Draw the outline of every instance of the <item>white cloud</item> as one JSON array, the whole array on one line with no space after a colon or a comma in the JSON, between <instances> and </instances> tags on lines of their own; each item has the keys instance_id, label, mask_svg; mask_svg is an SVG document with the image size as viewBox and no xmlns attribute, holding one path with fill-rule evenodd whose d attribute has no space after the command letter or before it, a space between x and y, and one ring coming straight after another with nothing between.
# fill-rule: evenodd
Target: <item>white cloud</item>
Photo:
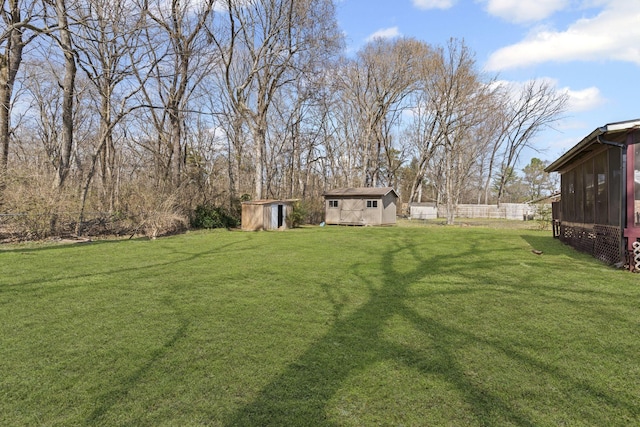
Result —
<instances>
[{"instance_id":1,"label":"white cloud","mask_svg":"<svg viewBox=\"0 0 640 427\"><path fill-rule=\"evenodd\" d=\"M508 21L518 23L524 23L540 21L550 16L556 12L564 9L570 4L569 0L483 0L486 4L486 8L488 13Z\"/></svg>"},{"instance_id":2,"label":"white cloud","mask_svg":"<svg viewBox=\"0 0 640 427\"><path fill-rule=\"evenodd\" d=\"M412 0L414 6L420 9L426 10L433 9L447 9L451 8L455 4L456 0Z\"/></svg>"},{"instance_id":3,"label":"white cloud","mask_svg":"<svg viewBox=\"0 0 640 427\"><path fill-rule=\"evenodd\" d=\"M568 112L579 112L591 110L605 103L606 101L602 96L600 90L596 87L591 87L581 90L572 90L569 88L560 89L560 91L565 93L568 97L567 108Z\"/></svg>"},{"instance_id":4,"label":"white cloud","mask_svg":"<svg viewBox=\"0 0 640 427\"><path fill-rule=\"evenodd\" d=\"M603 105L606 101L597 87L590 87L579 90L573 90L568 87L558 88L558 80L548 77L535 79L539 82L548 84L554 87L557 92L567 95L566 113L571 113L582 112L591 110ZM519 97L524 87L531 83L531 81L517 81L497 80L492 85L493 88L500 87L504 88L508 96L515 100Z\"/></svg>"},{"instance_id":5,"label":"white cloud","mask_svg":"<svg viewBox=\"0 0 640 427\"><path fill-rule=\"evenodd\" d=\"M397 37L401 35L399 31L398 27L389 27L391 28L381 29L379 30L370 35L366 40L368 42L378 38L385 38L383 39Z\"/></svg>"},{"instance_id":6,"label":"white cloud","mask_svg":"<svg viewBox=\"0 0 640 427\"><path fill-rule=\"evenodd\" d=\"M564 31L539 30L534 32L521 42L499 49L491 55L485 67L489 71L496 71L524 67L546 62L565 62L581 60L585 61L594 60L615 60L631 62L640 65L640 47L638 43L640 36L640 1L612 1L601 13L592 18L578 20Z\"/></svg>"},{"instance_id":7,"label":"white cloud","mask_svg":"<svg viewBox=\"0 0 640 427\"><path fill-rule=\"evenodd\" d=\"M558 81L556 79L548 77L544 77L533 80L521 81L499 80L494 81L490 86L491 89L496 89L501 88L506 94L510 98L514 101L519 99L524 89L533 82L535 82L537 87L543 84L553 87L557 90Z\"/></svg>"}]
</instances>

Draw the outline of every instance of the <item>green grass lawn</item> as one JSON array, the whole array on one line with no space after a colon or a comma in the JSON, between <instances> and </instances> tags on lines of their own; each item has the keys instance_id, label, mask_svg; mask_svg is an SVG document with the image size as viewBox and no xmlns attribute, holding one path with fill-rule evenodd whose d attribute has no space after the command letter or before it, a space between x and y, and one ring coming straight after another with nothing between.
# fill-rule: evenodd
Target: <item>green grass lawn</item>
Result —
<instances>
[{"instance_id":1,"label":"green grass lawn","mask_svg":"<svg viewBox=\"0 0 640 427\"><path fill-rule=\"evenodd\" d=\"M195 232L160 240L100 241L87 244L11 246L0 249L0 426L126 425L131 426L372 426L506 426L624 426L640 424L640 276L615 270L552 239L549 232L478 227L413 226L382 228L312 227L281 232Z\"/></svg>"}]
</instances>

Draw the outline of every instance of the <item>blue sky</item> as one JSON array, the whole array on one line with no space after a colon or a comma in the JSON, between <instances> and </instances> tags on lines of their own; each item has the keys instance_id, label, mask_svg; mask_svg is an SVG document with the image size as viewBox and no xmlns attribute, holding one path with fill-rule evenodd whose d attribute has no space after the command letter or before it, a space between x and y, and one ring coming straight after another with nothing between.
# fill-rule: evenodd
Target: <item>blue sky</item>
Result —
<instances>
[{"instance_id":1,"label":"blue sky","mask_svg":"<svg viewBox=\"0 0 640 427\"><path fill-rule=\"evenodd\" d=\"M450 37L463 39L474 52L480 70L505 81L519 83L534 79L550 79L558 91L566 92L569 97L568 109L554 131L545 131L534 143L542 151L524 153L521 167L533 156L552 161L597 128L608 123L640 118L640 62L640 0L337 0L338 23L345 34L348 51L355 52L373 37L413 37L433 45L444 45Z\"/></svg>"}]
</instances>

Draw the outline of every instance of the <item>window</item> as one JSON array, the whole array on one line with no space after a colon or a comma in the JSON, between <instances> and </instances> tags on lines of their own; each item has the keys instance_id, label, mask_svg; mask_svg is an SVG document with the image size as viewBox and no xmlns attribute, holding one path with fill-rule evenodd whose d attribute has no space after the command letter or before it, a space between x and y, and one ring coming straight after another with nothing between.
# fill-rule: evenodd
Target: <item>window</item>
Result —
<instances>
[{"instance_id":1,"label":"window","mask_svg":"<svg viewBox=\"0 0 640 427\"><path fill-rule=\"evenodd\" d=\"M338 208L338 200L329 200L329 207L332 208Z\"/></svg>"},{"instance_id":2,"label":"window","mask_svg":"<svg viewBox=\"0 0 640 427\"><path fill-rule=\"evenodd\" d=\"M377 208L378 204L376 203L379 201L375 200L368 200L367 203L367 208Z\"/></svg>"}]
</instances>

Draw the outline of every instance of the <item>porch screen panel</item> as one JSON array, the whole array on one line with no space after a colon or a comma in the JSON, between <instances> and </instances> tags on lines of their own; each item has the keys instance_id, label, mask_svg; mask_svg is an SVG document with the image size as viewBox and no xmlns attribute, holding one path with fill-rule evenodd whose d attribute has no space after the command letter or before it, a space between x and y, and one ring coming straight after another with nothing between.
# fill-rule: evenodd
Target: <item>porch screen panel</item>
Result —
<instances>
[{"instance_id":1,"label":"porch screen panel","mask_svg":"<svg viewBox=\"0 0 640 427\"><path fill-rule=\"evenodd\" d=\"M576 169L575 194L575 213L574 217L576 222L584 222L584 212L585 208L584 203L584 164L580 164Z\"/></svg>"},{"instance_id":2,"label":"porch screen panel","mask_svg":"<svg viewBox=\"0 0 640 427\"><path fill-rule=\"evenodd\" d=\"M574 169L561 175L562 195L561 201L562 207L562 220L571 221L575 221L575 182L576 170Z\"/></svg>"},{"instance_id":3,"label":"porch screen panel","mask_svg":"<svg viewBox=\"0 0 640 427\"><path fill-rule=\"evenodd\" d=\"M595 178L593 168L593 161L589 160L583 164L584 168L584 223L593 223L595 219L595 197L596 193Z\"/></svg>"},{"instance_id":4,"label":"porch screen panel","mask_svg":"<svg viewBox=\"0 0 640 427\"><path fill-rule=\"evenodd\" d=\"M608 151L608 165L609 187L608 194L609 192L609 224L618 226L620 225L621 191L621 156L620 149L615 148Z\"/></svg>"},{"instance_id":5,"label":"porch screen panel","mask_svg":"<svg viewBox=\"0 0 640 427\"><path fill-rule=\"evenodd\" d=\"M640 145L635 145L634 148L634 225L640 225Z\"/></svg>"},{"instance_id":6,"label":"porch screen panel","mask_svg":"<svg viewBox=\"0 0 640 427\"><path fill-rule=\"evenodd\" d=\"M607 152L603 152L594 158L595 197L595 223L598 224L609 225L610 221L608 217L608 194L607 171Z\"/></svg>"}]
</instances>

